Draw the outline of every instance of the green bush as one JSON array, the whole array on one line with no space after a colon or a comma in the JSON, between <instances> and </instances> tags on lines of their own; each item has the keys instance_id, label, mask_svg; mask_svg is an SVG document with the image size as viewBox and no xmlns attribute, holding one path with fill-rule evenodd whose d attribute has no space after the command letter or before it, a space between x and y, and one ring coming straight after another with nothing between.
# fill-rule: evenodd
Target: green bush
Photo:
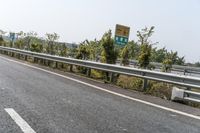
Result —
<instances>
[{"instance_id":1,"label":"green bush","mask_svg":"<svg viewBox=\"0 0 200 133\"><path fill-rule=\"evenodd\" d=\"M102 71L92 69L91 72L91 77L95 79L102 79L103 78L103 74Z\"/></svg>"}]
</instances>

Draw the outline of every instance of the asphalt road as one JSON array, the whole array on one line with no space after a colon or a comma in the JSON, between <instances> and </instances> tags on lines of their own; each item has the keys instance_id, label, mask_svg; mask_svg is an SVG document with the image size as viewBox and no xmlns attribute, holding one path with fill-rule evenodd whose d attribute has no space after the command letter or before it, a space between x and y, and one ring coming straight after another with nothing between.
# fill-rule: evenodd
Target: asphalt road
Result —
<instances>
[{"instance_id":1,"label":"asphalt road","mask_svg":"<svg viewBox=\"0 0 200 133\"><path fill-rule=\"evenodd\" d=\"M138 102L114 95L70 80L61 77L12 62L11 62L0 57L0 129L0 133L23 133L20 127L5 110L7 108L13 108L33 130L38 133L200 133L200 120L196 119L157 108Z\"/></svg>"}]
</instances>

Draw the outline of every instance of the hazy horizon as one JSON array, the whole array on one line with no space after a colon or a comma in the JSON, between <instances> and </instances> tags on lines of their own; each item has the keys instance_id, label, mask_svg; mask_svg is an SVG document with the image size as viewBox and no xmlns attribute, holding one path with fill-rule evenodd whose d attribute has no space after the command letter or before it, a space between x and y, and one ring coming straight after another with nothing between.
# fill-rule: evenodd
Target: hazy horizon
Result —
<instances>
[{"instance_id":1,"label":"hazy horizon","mask_svg":"<svg viewBox=\"0 0 200 133\"><path fill-rule=\"evenodd\" d=\"M160 48L165 46L169 50L178 51L180 56L185 56L186 62L195 62L200 61L200 54L199 49L200 39L199 35L200 31L200 1L196 0L170 0L166 1L154 0L149 1L147 0L108 0L110 1L102 0L84 0L86 1L76 0L72 1L66 0L14 0L0 0L2 7L0 8L1 14L0 29L7 31L16 32L22 31L26 32L33 31L37 32L39 36L43 36L47 33L57 32L60 36L60 41L78 43L86 39L91 40L96 38L100 39L104 33L110 29L114 32L116 24L126 25L131 27L130 40L137 40L136 34L137 30L140 30L145 27L155 26L155 32L151 40L160 43L156 46Z\"/></svg>"}]
</instances>

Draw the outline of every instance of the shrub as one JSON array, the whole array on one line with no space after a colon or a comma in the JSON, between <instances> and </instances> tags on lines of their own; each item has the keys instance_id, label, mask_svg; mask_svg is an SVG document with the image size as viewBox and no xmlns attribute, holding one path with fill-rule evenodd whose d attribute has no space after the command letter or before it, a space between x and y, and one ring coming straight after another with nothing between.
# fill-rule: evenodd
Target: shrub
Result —
<instances>
[{"instance_id":1,"label":"shrub","mask_svg":"<svg viewBox=\"0 0 200 133\"><path fill-rule=\"evenodd\" d=\"M92 69L91 72L91 77L97 79L102 79L103 77L102 71Z\"/></svg>"}]
</instances>

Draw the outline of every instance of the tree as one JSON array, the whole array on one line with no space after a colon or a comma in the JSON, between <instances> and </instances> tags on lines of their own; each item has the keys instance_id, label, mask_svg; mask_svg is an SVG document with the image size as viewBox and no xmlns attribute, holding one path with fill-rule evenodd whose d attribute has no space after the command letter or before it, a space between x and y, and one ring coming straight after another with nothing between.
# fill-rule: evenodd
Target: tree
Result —
<instances>
[{"instance_id":1,"label":"tree","mask_svg":"<svg viewBox=\"0 0 200 133\"><path fill-rule=\"evenodd\" d=\"M116 62L117 56L117 52L115 50L114 43L114 39L113 41L111 30L110 30L104 34L101 40L102 51L101 55L101 57L102 55L101 62L111 64L115 64Z\"/></svg>"},{"instance_id":2,"label":"tree","mask_svg":"<svg viewBox=\"0 0 200 133\"><path fill-rule=\"evenodd\" d=\"M68 50L65 44L61 44L59 51L59 55L65 57L67 56L67 52Z\"/></svg>"},{"instance_id":3,"label":"tree","mask_svg":"<svg viewBox=\"0 0 200 133\"><path fill-rule=\"evenodd\" d=\"M0 46L4 45L5 41L4 43L3 35L7 34L6 33L5 31L1 30L0 31Z\"/></svg>"},{"instance_id":4,"label":"tree","mask_svg":"<svg viewBox=\"0 0 200 133\"><path fill-rule=\"evenodd\" d=\"M167 52L166 48L165 47L160 49L154 48L152 49L151 56L151 61L161 63L163 62L166 56Z\"/></svg>"},{"instance_id":5,"label":"tree","mask_svg":"<svg viewBox=\"0 0 200 133\"><path fill-rule=\"evenodd\" d=\"M186 64L185 63L184 57L180 57L178 56L178 52L177 52L169 51L171 52L167 52L166 56L162 63L163 63L162 71L163 70L165 72L170 72L173 64L182 65Z\"/></svg>"},{"instance_id":6,"label":"tree","mask_svg":"<svg viewBox=\"0 0 200 133\"><path fill-rule=\"evenodd\" d=\"M3 38L4 37L0 36L0 46L2 46L4 42Z\"/></svg>"},{"instance_id":7,"label":"tree","mask_svg":"<svg viewBox=\"0 0 200 133\"><path fill-rule=\"evenodd\" d=\"M48 45L47 49L47 53L52 54L50 55L55 55L56 54L55 47L55 40L56 42L59 38L59 35L56 33L51 33L53 34L47 33L46 32L46 37Z\"/></svg>"},{"instance_id":8,"label":"tree","mask_svg":"<svg viewBox=\"0 0 200 133\"><path fill-rule=\"evenodd\" d=\"M96 39L92 41L88 41L89 48L90 54L90 58L89 56L90 60L98 61L101 54L101 48L100 41L97 41Z\"/></svg>"},{"instance_id":9,"label":"tree","mask_svg":"<svg viewBox=\"0 0 200 133\"><path fill-rule=\"evenodd\" d=\"M78 51L76 57L78 59L88 60L89 59L90 51L89 50L87 41L82 42L79 46L78 49Z\"/></svg>"},{"instance_id":10,"label":"tree","mask_svg":"<svg viewBox=\"0 0 200 133\"><path fill-rule=\"evenodd\" d=\"M19 32L15 34L17 34L17 39L15 43L15 47L19 49L25 49L25 47L27 44L25 43L29 42L30 44L30 41L27 41L25 40L27 39L28 40L28 36L26 39L25 39L26 35L27 34L22 31ZM29 37L29 39L30 39L30 38Z\"/></svg>"},{"instance_id":11,"label":"tree","mask_svg":"<svg viewBox=\"0 0 200 133\"><path fill-rule=\"evenodd\" d=\"M130 54L130 58L133 59L137 59L139 54L140 48L140 47L137 42L133 41L131 41L126 45L128 45L128 49Z\"/></svg>"},{"instance_id":12,"label":"tree","mask_svg":"<svg viewBox=\"0 0 200 133\"><path fill-rule=\"evenodd\" d=\"M193 65L196 67L200 67L200 62L197 62Z\"/></svg>"},{"instance_id":13,"label":"tree","mask_svg":"<svg viewBox=\"0 0 200 133\"><path fill-rule=\"evenodd\" d=\"M34 37L32 37L32 40L30 44L30 50L34 52L39 52L39 53L43 52L43 42L40 38Z\"/></svg>"},{"instance_id":14,"label":"tree","mask_svg":"<svg viewBox=\"0 0 200 133\"><path fill-rule=\"evenodd\" d=\"M172 61L172 64L183 65L184 65L185 61L184 56L183 57L179 57L178 54L177 50L176 52L171 51L167 53L167 57L168 55L169 57Z\"/></svg>"},{"instance_id":15,"label":"tree","mask_svg":"<svg viewBox=\"0 0 200 133\"><path fill-rule=\"evenodd\" d=\"M74 48L69 48L68 51L68 56L74 58L76 58L77 52L78 54L78 49L73 47Z\"/></svg>"},{"instance_id":16,"label":"tree","mask_svg":"<svg viewBox=\"0 0 200 133\"><path fill-rule=\"evenodd\" d=\"M165 72L170 72L172 67L172 60L170 59L165 59L162 64L163 64L162 67L162 71Z\"/></svg>"},{"instance_id":17,"label":"tree","mask_svg":"<svg viewBox=\"0 0 200 133\"><path fill-rule=\"evenodd\" d=\"M101 58L101 62L111 64L115 64L117 59L117 53L115 49L114 43L114 39L113 41L111 30L110 30L104 34L102 38L100 44L101 42L102 49ZM107 72L103 73L105 77L105 81L106 83L109 79L109 74L110 73ZM110 81L112 82L114 77L113 74L113 72L110 77Z\"/></svg>"},{"instance_id":18,"label":"tree","mask_svg":"<svg viewBox=\"0 0 200 133\"><path fill-rule=\"evenodd\" d=\"M42 52L42 48L43 48L41 44L37 43L31 43L30 50L31 51L36 52L40 52L38 53Z\"/></svg>"},{"instance_id":19,"label":"tree","mask_svg":"<svg viewBox=\"0 0 200 133\"><path fill-rule=\"evenodd\" d=\"M30 50L31 46L32 41L31 43L31 41L35 38L37 37L37 33L33 31L23 34L25 35L25 38L24 38L27 44L26 43L25 49Z\"/></svg>"},{"instance_id":20,"label":"tree","mask_svg":"<svg viewBox=\"0 0 200 133\"><path fill-rule=\"evenodd\" d=\"M185 57L184 56L182 57L177 57L177 59L175 63L175 64L180 65L184 65L185 63Z\"/></svg>"},{"instance_id":21,"label":"tree","mask_svg":"<svg viewBox=\"0 0 200 133\"><path fill-rule=\"evenodd\" d=\"M22 38L26 37L26 33L23 32L24 31L19 31L21 32L15 33L17 34L17 38ZM28 34L30 35L30 33L27 33ZM34 34L37 35L37 33ZM32 34L33 34L33 33L32 32Z\"/></svg>"},{"instance_id":22,"label":"tree","mask_svg":"<svg viewBox=\"0 0 200 133\"><path fill-rule=\"evenodd\" d=\"M141 46L141 50L140 54L138 58L138 61L140 68L145 68L145 70L148 66L150 62L151 50L152 46L151 48L151 45L146 44L142 44Z\"/></svg>"},{"instance_id":23,"label":"tree","mask_svg":"<svg viewBox=\"0 0 200 133\"><path fill-rule=\"evenodd\" d=\"M139 38L138 42L140 45L140 51L138 59L139 63L139 65L141 68L145 68L145 70L148 66L150 62L150 61L152 46L153 45L149 39L152 35L154 32L154 26L152 26L149 30L147 27L141 30L142 31L137 31L137 37Z\"/></svg>"},{"instance_id":24,"label":"tree","mask_svg":"<svg viewBox=\"0 0 200 133\"><path fill-rule=\"evenodd\" d=\"M122 61L121 59L121 64L125 66L128 66L129 64L129 54L130 56L129 52L129 48L127 44L123 49L121 53Z\"/></svg>"},{"instance_id":25,"label":"tree","mask_svg":"<svg viewBox=\"0 0 200 133\"><path fill-rule=\"evenodd\" d=\"M77 59L88 60L90 55L90 52L88 44L89 44L87 40L85 40L85 41L81 43L77 49L78 52L77 53L76 57ZM86 74L87 72L87 68L79 66L77 68L81 73Z\"/></svg>"}]
</instances>

